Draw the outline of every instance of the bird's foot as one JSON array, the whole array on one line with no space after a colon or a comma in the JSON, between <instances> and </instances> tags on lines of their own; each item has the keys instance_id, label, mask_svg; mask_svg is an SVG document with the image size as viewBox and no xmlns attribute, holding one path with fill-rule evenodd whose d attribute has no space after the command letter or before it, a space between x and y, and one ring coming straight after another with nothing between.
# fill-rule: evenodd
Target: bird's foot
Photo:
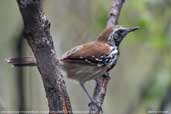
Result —
<instances>
[{"instance_id":1,"label":"bird's foot","mask_svg":"<svg viewBox=\"0 0 171 114\"><path fill-rule=\"evenodd\" d=\"M98 102L94 100L92 100L88 105L89 107L94 106L98 109L97 111L101 113L99 114L103 114L103 110L101 106L100 107L100 102Z\"/></svg>"}]
</instances>

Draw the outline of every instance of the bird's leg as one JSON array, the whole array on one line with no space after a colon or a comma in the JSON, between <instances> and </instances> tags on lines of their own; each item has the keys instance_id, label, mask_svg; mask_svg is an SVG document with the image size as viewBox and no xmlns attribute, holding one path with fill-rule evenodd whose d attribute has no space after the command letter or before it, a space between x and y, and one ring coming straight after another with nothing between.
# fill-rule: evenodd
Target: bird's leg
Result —
<instances>
[{"instance_id":1,"label":"bird's leg","mask_svg":"<svg viewBox=\"0 0 171 114\"><path fill-rule=\"evenodd\" d=\"M90 95L84 85L84 83L80 82L80 84L83 89L87 95L91 102L94 102L94 100Z\"/></svg>"},{"instance_id":2,"label":"bird's leg","mask_svg":"<svg viewBox=\"0 0 171 114\"><path fill-rule=\"evenodd\" d=\"M96 105L101 112L103 112L102 107L101 109L101 105L100 107L97 102L91 97L84 85L84 83L80 82L80 84L83 89L87 95L91 102L92 103Z\"/></svg>"}]
</instances>

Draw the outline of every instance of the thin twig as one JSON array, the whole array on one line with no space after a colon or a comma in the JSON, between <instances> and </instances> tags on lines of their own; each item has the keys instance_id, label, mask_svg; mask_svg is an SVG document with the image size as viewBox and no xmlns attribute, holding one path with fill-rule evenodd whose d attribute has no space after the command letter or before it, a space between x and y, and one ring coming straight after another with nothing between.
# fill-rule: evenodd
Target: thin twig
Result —
<instances>
[{"instance_id":1,"label":"thin twig","mask_svg":"<svg viewBox=\"0 0 171 114\"><path fill-rule=\"evenodd\" d=\"M57 58L56 53L51 35L50 34L50 23L47 19L42 10L42 0L17 0L18 5L23 19L24 25L24 36L27 40L33 52L37 62L38 69L41 75L46 93L46 95L48 102L50 113L51 114L71 114L72 112L70 101L67 92L63 76L60 71L59 64L59 62Z\"/></svg>"},{"instance_id":2,"label":"thin twig","mask_svg":"<svg viewBox=\"0 0 171 114\"><path fill-rule=\"evenodd\" d=\"M103 106L101 105L103 104L106 93L108 83L109 79L109 76L100 77L99 75L99 78L96 79L96 86L94 91L94 95L93 96L94 100L98 102L99 106ZM111 9L109 10L107 23L106 27L108 27L115 26L117 23L120 13L122 7L125 0L112 0ZM89 114L100 114L101 112L97 106L93 104L90 105Z\"/></svg>"}]
</instances>

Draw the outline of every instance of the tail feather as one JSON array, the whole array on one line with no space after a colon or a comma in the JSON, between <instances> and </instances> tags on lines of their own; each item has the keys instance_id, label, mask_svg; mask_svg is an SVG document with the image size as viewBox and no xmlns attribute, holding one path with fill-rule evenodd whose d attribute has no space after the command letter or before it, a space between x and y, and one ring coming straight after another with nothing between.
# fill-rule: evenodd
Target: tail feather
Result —
<instances>
[{"instance_id":1,"label":"tail feather","mask_svg":"<svg viewBox=\"0 0 171 114\"><path fill-rule=\"evenodd\" d=\"M19 67L26 66L36 66L37 65L36 60L34 57L17 57L19 58L15 57L10 57L12 58L7 58L6 61L7 62L14 65L15 66Z\"/></svg>"}]
</instances>

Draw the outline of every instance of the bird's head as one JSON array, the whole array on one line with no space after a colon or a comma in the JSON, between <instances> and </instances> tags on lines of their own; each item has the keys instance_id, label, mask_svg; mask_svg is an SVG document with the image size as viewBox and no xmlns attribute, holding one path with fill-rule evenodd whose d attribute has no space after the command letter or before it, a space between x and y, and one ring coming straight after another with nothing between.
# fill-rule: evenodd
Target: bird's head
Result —
<instances>
[{"instance_id":1,"label":"bird's head","mask_svg":"<svg viewBox=\"0 0 171 114\"><path fill-rule=\"evenodd\" d=\"M105 31L101 33L101 34L98 38L98 39L96 40L105 42L111 45L114 45L119 46L119 45L124 38L127 34L136 30L140 28L138 27L131 27L127 28L129 27L116 26L114 27L110 27L106 29L105 30Z\"/></svg>"}]
</instances>

